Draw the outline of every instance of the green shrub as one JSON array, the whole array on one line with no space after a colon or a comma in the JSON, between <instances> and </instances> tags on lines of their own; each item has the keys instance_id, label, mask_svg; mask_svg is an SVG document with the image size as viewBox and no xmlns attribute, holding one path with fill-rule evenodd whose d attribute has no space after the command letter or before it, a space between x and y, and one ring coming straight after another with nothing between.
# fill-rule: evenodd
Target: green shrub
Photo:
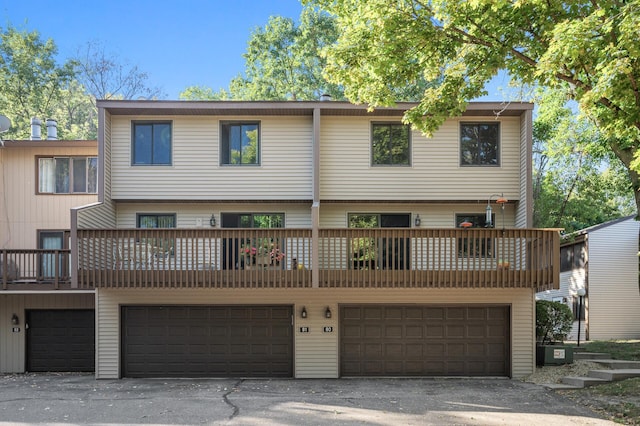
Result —
<instances>
[{"instance_id":1,"label":"green shrub","mask_svg":"<svg viewBox=\"0 0 640 426\"><path fill-rule=\"evenodd\" d=\"M564 340L571 329L573 324L573 315L569 307L562 303L543 300L538 300L536 303L536 336L539 343L544 344L549 344L555 342L560 342Z\"/></svg>"}]
</instances>

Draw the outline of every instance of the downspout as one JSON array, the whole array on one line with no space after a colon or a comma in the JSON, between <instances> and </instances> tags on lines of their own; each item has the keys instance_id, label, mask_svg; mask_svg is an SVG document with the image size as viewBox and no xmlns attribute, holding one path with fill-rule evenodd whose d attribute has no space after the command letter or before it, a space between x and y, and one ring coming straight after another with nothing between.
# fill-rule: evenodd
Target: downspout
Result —
<instances>
[{"instance_id":1,"label":"downspout","mask_svg":"<svg viewBox=\"0 0 640 426\"><path fill-rule=\"evenodd\" d=\"M320 108L317 107L313 109L313 124L312 147L312 202L311 211L312 233L312 260L311 264L312 272L312 288L319 288L320 277L319 270L320 267L319 262L319 241L320 237L319 233L320 221L319 223L320 209L320 123L321 119Z\"/></svg>"}]
</instances>

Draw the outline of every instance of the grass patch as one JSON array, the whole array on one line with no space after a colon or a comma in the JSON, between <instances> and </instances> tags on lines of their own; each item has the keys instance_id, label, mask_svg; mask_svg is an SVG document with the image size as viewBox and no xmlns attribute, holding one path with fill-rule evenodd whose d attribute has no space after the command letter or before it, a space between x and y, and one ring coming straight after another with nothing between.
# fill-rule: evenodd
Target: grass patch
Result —
<instances>
[{"instance_id":1,"label":"grass patch","mask_svg":"<svg viewBox=\"0 0 640 426\"><path fill-rule=\"evenodd\" d=\"M624 380L590 387L584 389L567 391L562 393L604 415L617 423L629 425L640 425L640 378L633 378ZM612 340L610 341L598 341L586 342L579 347L589 352L609 353L613 359L633 361L640 361L640 340Z\"/></svg>"},{"instance_id":2,"label":"grass patch","mask_svg":"<svg viewBox=\"0 0 640 426\"><path fill-rule=\"evenodd\" d=\"M618 423L629 425L640 425L640 378L633 378L622 381L598 385L583 389L561 392L565 395L585 405Z\"/></svg>"},{"instance_id":3,"label":"grass patch","mask_svg":"<svg viewBox=\"0 0 640 426\"><path fill-rule=\"evenodd\" d=\"M613 340L609 341L598 341L586 342L579 347L583 348L589 352L596 352L609 353L613 359L624 360L640 361L640 340Z\"/></svg>"}]
</instances>

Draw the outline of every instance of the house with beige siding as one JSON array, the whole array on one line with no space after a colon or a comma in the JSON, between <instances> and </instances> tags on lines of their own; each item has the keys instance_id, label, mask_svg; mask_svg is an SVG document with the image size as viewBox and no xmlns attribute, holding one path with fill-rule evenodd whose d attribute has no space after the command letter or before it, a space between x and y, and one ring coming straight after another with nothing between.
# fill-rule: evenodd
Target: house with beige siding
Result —
<instances>
[{"instance_id":1,"label":"house with beige siding","mask_svg":"<svg viewBox=\"0 0 640 426\"><path fill-rule=\"evenodd\" d=\"M97 141L57 140L55 136L40 140L39 134L30 140L4 140L0 148L0 251L0 373L34 371L94 371L94 289L71 288L70 238L70 208L97 202L98 156Z\"/></svg>"},{"instance_id":2,"label":"house with beige siding","mask_svg":"<svg viewBox=\"0 0 640 426\"><path fill-rule=\"evenodd\" d=\"M559 301L571 307L574 314L574 324L568 336L569 340L578 340L578 328L581 340L640 339L640 298L638 253L640 226L634 215L607 222L581 230L566 236L561 244L561 268L559 289L552 289L536 294L537 299ZM581 304L578 294L579 289L584 289L585 293ZM577 319L581 319L580 328Z\"/></svg>"},{"instance_id":3,"label":"house with beige siding","mask_svg":"<svg viewBox=\"0 0 640 426\"><path fill-rule=\"evenodd\" d=\"M461 116L447 121L429 138L401 123L407 104L373 110L343 102L99 101L99 202L71 210L71 289L95 291L95 377L263 377L330 378L361 376L454 376L521 377L535 369L534 293L559 287L559 235L557 230L531 229L531 104L471 103Z\"/></svg>"}]
</instances>

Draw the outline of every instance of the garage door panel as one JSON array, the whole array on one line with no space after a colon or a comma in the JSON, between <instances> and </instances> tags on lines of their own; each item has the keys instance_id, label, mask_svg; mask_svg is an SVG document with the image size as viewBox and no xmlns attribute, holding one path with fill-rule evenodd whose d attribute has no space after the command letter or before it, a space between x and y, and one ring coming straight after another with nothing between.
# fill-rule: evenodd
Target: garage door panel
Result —
<instances>
[{"instance_id":1,"label":"garage door panel","mask_svg":"<svg viewBox=\"0 0 640 426\"><path fill-rule=\"evenodd\" d=\"M465 327L461 325L447 325L446 328L446 337L449 338L464 338L465 336Z\"/></svg>"},{"instance_id":2,"label":"garage door panel","mask_svg":"<svg viewBox=\"0 0 640 426\"><path fill-rule=\"evenodd\" d=\"M426 337L431 338L443 338L445 335L445 327L442 325L429 325L427 322L426 329Z\"/></svg>"},{"instance_id":3,"label":"garage door panel","mask_svg":"<svg viewBox=\"0 0 640 426\"><path fill-rule=\"evenodd\" d=\"M483 339L487 338L487 327L483 325L469 325L467 328L467 337L473 339Z\"/></svg>"},{"instance_id":4,"label":"garage door panel","mask_svg":"<svg viewBox=\"0 0 640 426\"><path fill-rule=\"evenodd\" d=\"M364 308L362 314L364 320L381 320L383 317L383 308L377 307L375 308Z\"/></svg>"},{"instance_id":5,"label":"garage door panel","mask_svg":"<svg viewBox=\"0 0 640 426\"><path fill-rule=\"evenodd\" d=\"M288 306L250 306L246 307L228 306L155 306L133 307L124 306L122 310L122 356L123 376L134 377L231 377L235 376L258 377L291 377L293 373L293 337L291 321L292 308Z\"/></svg>"},{"instance_id":6,"label":"garage door panel","mask_svg":"<svg viewBox=\"0 0 640 426\"><path fill-rule=\"evenodd\" d=\"M418 325L409 325L405 327L405 336L406 338L410 338L423 339L424 337L424 326Z\"/></svg>"},{"instance_id":7,"label":"garage door panel","mask_svg":"<svg viewBox=\"0 0 640 426\"><path fill-rule=\"evenodd\" d=\"M26 334L26 370L32 372L91 372L95 370L95 314L93 310L27 310L26 315L26 322L28 326Z\"/></svg>"},{"instance_id":8,"label":"garage door panel","mask_svg":"<svg viewBox=\"0 0 640 426\"><path fill-rule=\"evenodd\" d=\"M365 305L357 306L340 307L340 375L392 375L501 376L509 376L509 364L510 314L509 306L431 306L401 305L390 307Z\"/></svg>"},{"instance_id":9,"label":"garage door panel","mask_svg":"<svg viewBox=\"0 0 640 426\"><path fill-rule=\"evenodd\" d=\"M386 326L384 329L384 337L387 338L395 339L402 338L403 336L403 329L401 325L396 325L398 326Z\"/></svg>"}]
</instances>

